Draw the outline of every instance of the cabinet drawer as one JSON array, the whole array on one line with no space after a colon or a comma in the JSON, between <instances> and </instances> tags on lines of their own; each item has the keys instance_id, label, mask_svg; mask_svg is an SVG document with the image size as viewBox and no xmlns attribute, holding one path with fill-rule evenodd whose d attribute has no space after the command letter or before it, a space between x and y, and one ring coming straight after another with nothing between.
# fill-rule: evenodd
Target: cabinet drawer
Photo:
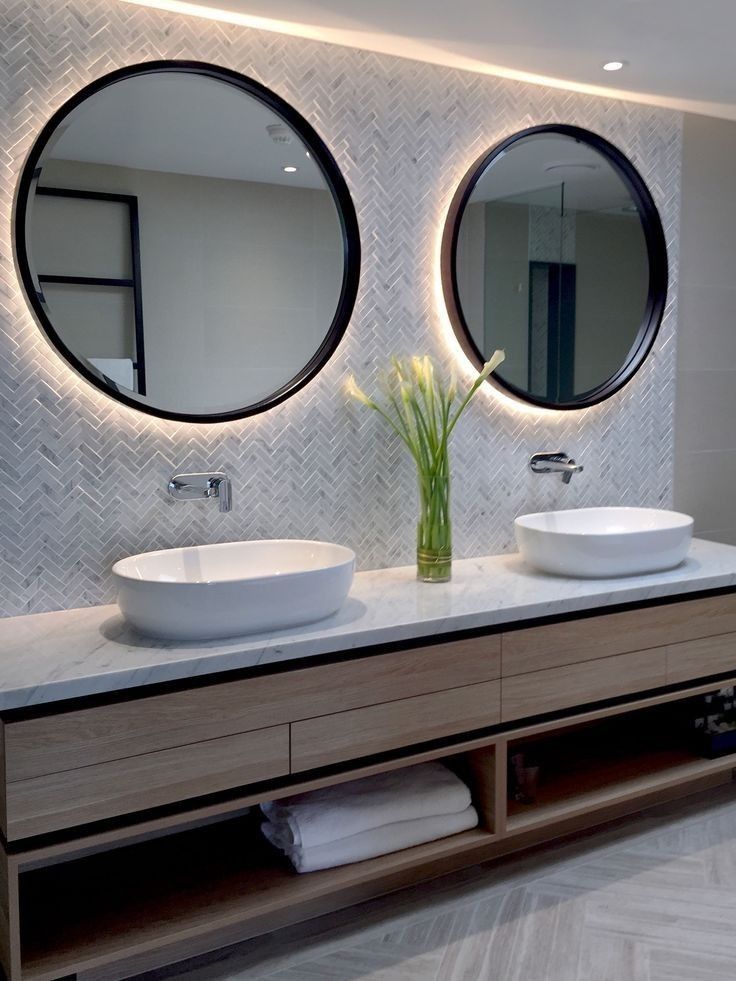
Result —
<instances>
[{"instance_id":1,"label":"cabinet drawer","mask_svg":"<svg viewBox=\"0 0 736 981\"><path fill-rule=\"evenodd\" d=\"M666 653L664 647L534 672L502 680L501 705L503 722L529 717L666 685Z\"/></svg>"},{"instance_id":2,"label":"cabinet drawer","mask_svg":"<svg viewBox=\"0 0 736 981\"><path fill-rule=\"evenodd\" d=\"M462 732L494 725L499 722L499 682L492 681L450 690L391 702L294 723L292 727L292 771L296 772L320 767Z\"/></svg>"},{"instance_id":3,"label":"cabinet drawer","mask_svg":"<svg viewBox=\"0 0 736 981\"><path fill-rule=\"evenodd\" d=\"M504 633L502 637L502 676L507 677L568 664L578 663L622 653L642 650L725 633L736 630L736 593L587 618Z\"/></svg>"},{"instance_id":4,"label":"cabinet drawer","mask_svg":"<svg viewBox=\"0 0 736 981\"><path fill-rule=\"evenodd\" d=\"M8 722L5 727L7 779L13 781L134 756L382 702L495 679L500 676L500 637L496 635L430 646L224 682L158 695L143 696L105 705Z\"/></svg>"},{"instance_id":5,"label":"cabinet drawer","mask_svg":"<svg viewBox=\"0 0 736 981\"><path fill-rule=\"evenodd\" d=\"M289 726L283 725L181 747L18 781L7 785L7 836L9 840L44 833L130 813L289 774Z\"/></svg>"},{"instance_id":6,"label":"cabinet drawer","mask_svg":"<svg viewBox=\"0 0 736 981\"><path fill-rule=\"evenodd\" d=\"M669 685L689 680L730 671L736 674L736 634L727 634L673 645L667 647L667 678Z\"/></svg>"}]
</instances>

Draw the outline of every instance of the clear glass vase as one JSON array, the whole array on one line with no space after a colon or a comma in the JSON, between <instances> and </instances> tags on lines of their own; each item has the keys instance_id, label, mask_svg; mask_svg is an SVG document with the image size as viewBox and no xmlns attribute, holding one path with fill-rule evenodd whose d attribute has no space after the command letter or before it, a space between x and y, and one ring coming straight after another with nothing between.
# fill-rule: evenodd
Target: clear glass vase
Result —
<instances>
[{"instance_id":1,"label":"clear glass vase","mask_svg":"<svg viewBox=\"0 0 736 981\"><path fill-rule=\"evenodd\" d=\"M452 561L452 546L450 512L450 476L419 473L419 499L420 513L417 528L417 579L426 582L446 582L451 579Z\"/></svg>"}]
</instances>

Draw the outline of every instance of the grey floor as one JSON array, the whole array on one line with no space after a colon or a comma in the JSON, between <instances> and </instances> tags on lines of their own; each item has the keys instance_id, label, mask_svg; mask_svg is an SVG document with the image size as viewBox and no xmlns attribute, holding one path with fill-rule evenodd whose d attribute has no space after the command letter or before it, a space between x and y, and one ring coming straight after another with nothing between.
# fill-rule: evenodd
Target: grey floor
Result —
<instances>
[{"instance_id":1,"label":"grey floor","mask_svg":"<svg viewBox=\"0 0 736 981\"><path fill-rule=\"evenodd\" d=\"M547 981L734 981L736 977L736 788L729 786L629 818L578 839L473 869L149 975L144 981L249 981L268 978L272 981Z\"/></svg>"}]
</instances>

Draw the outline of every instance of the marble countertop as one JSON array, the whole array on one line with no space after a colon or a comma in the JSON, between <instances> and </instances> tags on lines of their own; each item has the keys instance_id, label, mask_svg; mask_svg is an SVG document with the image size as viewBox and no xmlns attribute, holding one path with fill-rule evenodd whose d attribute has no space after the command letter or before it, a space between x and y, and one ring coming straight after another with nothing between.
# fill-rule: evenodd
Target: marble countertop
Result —
<instances>
[{"instance_id":1,"label":"marble countertop","mask_svg":"<svg viewBox=\"0 0 736 981\"><path fill-rule=\"evenodd\" d=\"M695 540L686 561L676 569L646 576L588 580L558 577L530 571L516 554L454 561L452 582L445 584L417 583L414 566L357 573L347 602L336 615L311 625L221 641L187 643L147 639L128 628L115 605L0 619L0 711L170 681L405 640L436 637L446 633L671 596L736 585L736 547Z\"/></svg>"}]
</instances>

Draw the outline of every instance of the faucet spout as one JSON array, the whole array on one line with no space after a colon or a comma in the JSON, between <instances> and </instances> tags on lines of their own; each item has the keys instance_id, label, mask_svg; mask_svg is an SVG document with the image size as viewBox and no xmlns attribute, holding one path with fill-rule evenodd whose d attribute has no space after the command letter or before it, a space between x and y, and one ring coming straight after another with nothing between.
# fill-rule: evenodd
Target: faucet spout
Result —
<instances>
[{"instance_id":1,"label":"faucet spout","mask_svg":"<svg viewBox=\"0 0 736 981\"><path fill-rule=\"evenodd\" d=\"M232 486L229 478L223 471L213 473L177 474L170 479L167 489L169 495L177 500L218 499L220 512L229 512L232 507Z\"/></svg>"},{"instance_id":2,"label":"faucet spout","mask_svg":"<svg viewBox=\"0 0 736 981\"><path fill-rule=\"evenodd\" d=\"M560 473L563 483L569 484L573 474L583 472L583 466L578 464L564 452L549 453L541 452L532 455L529 462L529 467L533 473L539 474Z\"/></svg>"}]
</instances>

